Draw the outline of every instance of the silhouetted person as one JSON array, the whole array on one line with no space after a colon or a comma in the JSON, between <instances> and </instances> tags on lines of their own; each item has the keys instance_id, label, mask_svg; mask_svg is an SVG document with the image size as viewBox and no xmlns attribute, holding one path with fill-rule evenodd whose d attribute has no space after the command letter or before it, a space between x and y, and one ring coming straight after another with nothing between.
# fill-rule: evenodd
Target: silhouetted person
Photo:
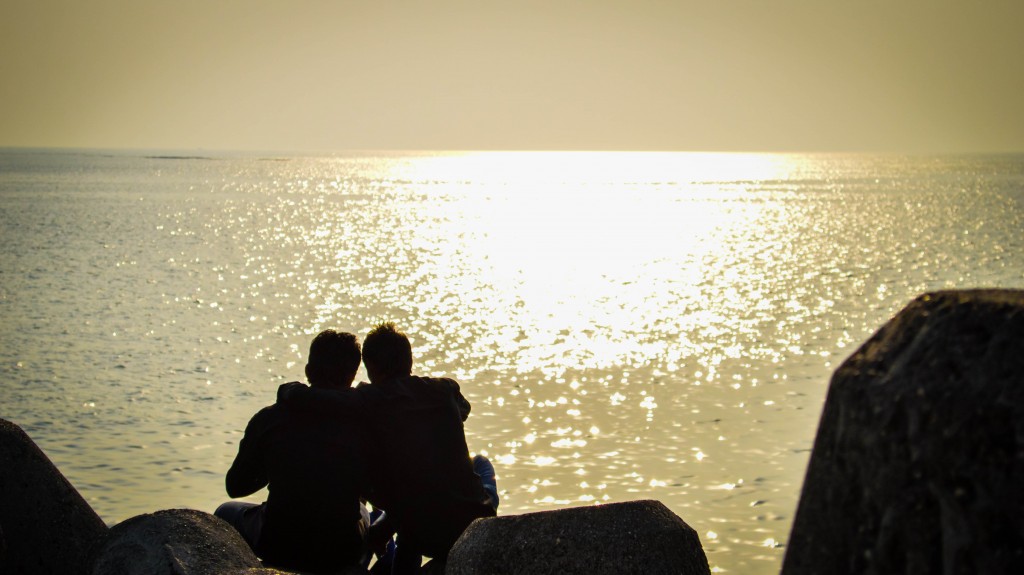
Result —
<instances>
[{"instance_id":1,"label":"silhouetted person","mask_svg":"<svg viewBox=\"0 0 1024 575\"><path fill-rule=\"evenodd\" d=\"M370 466L372 488L369 497L374 506L387 512L385 522L374 526L374 530L391 528L397 531L397 554L394 559L394 574L414 573L420 565L421 555L444 561L452 545L473 519L495 515L498 503L493 468L482 455L473 460L469 456L463 424L471 408L452 379L419 377L411 374L413 360L409 340L390 323L382 323L372 330L363 341L363 359L371 384L340 392L324 391L295 384L286 384L279 390L279 400L289 406L344 417L356 412L365 417L372 447ZM485 475L486 489L480 476Z\"/></svg>"},{"instance_id":2,"label":"silhouetted person","mask_svg":"<svg viewBox=\"0 0 1024 575\"><path fill-rule=\"evenodd\" d=\"M233 501L221 505L214 513L236 527L258 556L271 566L310 572L336 571L358 564L363 554L367 519L359 498L368 486L360 418L297 411L286 405L277 404L262 409L250 420L240 444L238 453L226 477L227 494L233 498L247 496L268 485L268 500L260 505ZM360 362L360 347L356 335L327 330L317 335L310 347L306 376L313 390L349 390Z\"/></svg>"}]
</instances>

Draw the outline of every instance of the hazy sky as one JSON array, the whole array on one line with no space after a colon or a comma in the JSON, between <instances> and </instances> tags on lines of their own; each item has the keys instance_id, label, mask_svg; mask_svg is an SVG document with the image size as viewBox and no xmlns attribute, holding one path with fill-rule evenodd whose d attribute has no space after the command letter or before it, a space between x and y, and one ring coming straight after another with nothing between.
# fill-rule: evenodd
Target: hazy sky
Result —
<instances>
[{"instance_id":1,"label":"hazy sky","mask_svg":"<svg viewBox=\"0 0 1024 575\"><path fill-rule=\"evenodd\" d=\"M979 152L1024 150L1024 0L621 0L462 0L0 0L0 146L51 146L192 149L323 150L368 149L498 149Z\"/></svg>"}]
</instances>

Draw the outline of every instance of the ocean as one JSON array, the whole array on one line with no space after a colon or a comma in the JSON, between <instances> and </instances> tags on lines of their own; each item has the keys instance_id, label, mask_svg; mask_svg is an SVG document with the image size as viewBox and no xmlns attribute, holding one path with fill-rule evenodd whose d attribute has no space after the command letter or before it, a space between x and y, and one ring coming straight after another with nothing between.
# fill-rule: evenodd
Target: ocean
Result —
<instances>
[{"instance_id":1,"label":"ocean","mask_svg":"<svg viewBox=\"0 0 1024 575\"><path fill-rule=\"evenodd\" d=\"M914 297L926 291L982 287L1024 288L1024 155L958 156L534 152L313 154L0 149L0 387L0 416L24 428L108 524L165 508L186 507L210 511L227 498L222 483L247 421L258 409L273 402L278 384L302 379L308 343L321 329L334 328L363 335L380 320L393 320L413 339L416 374L454 377L474 407L466 426L469 447L496 463L502 515L646 498L660 500L696 529L716 573L778 573L830 376L844 359Z\"/></svg>"}]
</instances>

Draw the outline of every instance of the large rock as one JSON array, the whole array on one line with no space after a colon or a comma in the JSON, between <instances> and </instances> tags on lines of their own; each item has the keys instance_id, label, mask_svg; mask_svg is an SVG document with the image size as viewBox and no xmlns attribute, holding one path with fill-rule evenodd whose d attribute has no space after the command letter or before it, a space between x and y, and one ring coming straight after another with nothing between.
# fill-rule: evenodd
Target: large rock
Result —
<instances>
[{"instance_id":1,"label":"large rock","mask_svg":"<svg viewBox=\"0 0 1024 575\"><path fill-rule=\"evenodd\" d=\"M1024 573L1024 290L943 291L921 296L891 320L837 370L831 382L782 569L784 575L818 574L927 574Z\"/></svg>"},{"instance_id":2,"label":"large rock","mask_svg":"<svg viewBox=\"0 0 1024 575\"><path fill-rule=\"evenodd\" d=\"M0 519L3 523L3 544L6 548L0 555L0 573L9 574L57 573L68 574L83 573L90 547L107 533L107 526L40 449L18 426L0 418Z\"/></svg>"},{"instance_id":3,"label":"large rock","mask_svg":"<svg viewBox=\"0 0 1024 575\"><path fill-rule=\"evenodd\" d=\"M658 501L647 500L479 519L470 525L453 547L447 562L446 575L526 575L563 574L614 575L671 573L685 575L709 574L709 566L696 532Z\"/></svg>"},{"instance_id":4,"label":"large rock","mask_svg":"<svg viewBox=\"0 0 1024 575\"><path fill-rule=\"evenodd\" d=\"M259 568L260 563L240 534L226 522L207 513L186 509L172 509L133 517L111 528L107 537L98 548L92 560L92 575L223 575ZM253 573L275 573L271 570Z\"/></svg>"}]
</instances>

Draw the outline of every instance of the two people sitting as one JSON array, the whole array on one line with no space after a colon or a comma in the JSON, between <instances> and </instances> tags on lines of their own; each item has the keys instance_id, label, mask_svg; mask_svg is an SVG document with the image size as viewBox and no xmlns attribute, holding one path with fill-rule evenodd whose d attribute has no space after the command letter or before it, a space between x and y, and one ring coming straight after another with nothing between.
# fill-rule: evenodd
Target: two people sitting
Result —
<instances>
[{"instance_id":1,"label":"two people sitting","mask_svg":"<svg viewBox=\"0 0 1024 575\"><path fill-rule=\"evenodd\" d=\"M227 492L233 498L247 496L268 485L269 495L263 504L229 501L214 513L235 526L260 558L269 565L308 572L335 572L369 562L368 550L379 553L372 572L403 575L419 571L423 555L442 562L464 529L476 518L495 516L498 503L493 467L483 455L470 459L463 426L471 408L453 379L412 376L412 352L408 337L389 322L378 325L366 336L361 349L356 335L326 330L312 341L306 371L309 386L294 382L280 386L277 403L259 411L248 423L238 453L226 477ZM371 383L351 387L361 358ZM371 522L363 501L372 503L377 517ZM388 553L382 551L394 533L396 538Z\"/></svg>"}]
</instances>

